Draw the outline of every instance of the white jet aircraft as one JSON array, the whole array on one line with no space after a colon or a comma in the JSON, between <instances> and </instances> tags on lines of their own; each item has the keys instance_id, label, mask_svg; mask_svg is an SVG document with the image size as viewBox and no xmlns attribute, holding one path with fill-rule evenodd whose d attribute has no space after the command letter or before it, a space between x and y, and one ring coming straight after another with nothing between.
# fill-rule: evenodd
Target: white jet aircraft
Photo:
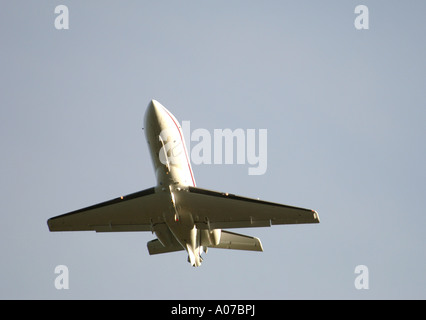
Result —
<instances>
[{"instance_id":1,"label":"white jet aircraft","mask_svg":"<svg viewBox=\"0 0 426 320\"><path fill-rule=\"evenodd\" d=\"M218 248L263 251L262 244L258 238L223 230L225 228L267 227L282 224L319 223L319 214L313 210L264 201L200 188L196 185L180 125L173 115L157 101L151 100L145 114L145 132L158 184L154 187L51 218L47 222L50 231L79 231L92 230L99 232L152 231L158 238L147 243L149 255L185 250L188 254L188 260L192 266L200 266L202 261L201 255L203 251L207 253L207 248Z\"/></svg>"}]
</instances>

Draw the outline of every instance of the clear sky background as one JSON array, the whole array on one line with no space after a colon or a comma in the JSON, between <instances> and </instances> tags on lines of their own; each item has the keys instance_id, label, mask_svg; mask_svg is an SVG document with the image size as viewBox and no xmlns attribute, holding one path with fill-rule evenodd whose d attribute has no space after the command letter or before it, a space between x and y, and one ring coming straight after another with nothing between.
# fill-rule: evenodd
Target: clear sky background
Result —
<instances>
[{"instance_id":1,"label":"clear sky background","mask_svg":"<svg viewBox=\"0 0 426 320\"><path fill-rule=\"evenodd\" d=\"M3 1L0 6L0 218L0 298L34 299L300 299L373 299L426 298L426 217L425 86L426 82L425 1L416 1L196 1ZM191 129L268 129L268 166L265 175L249 177L247 165L193 165L197 186L317 210L321 219L320 225L294 225L235 230L262 239L264 253L211 249L200 268L191 268L184 252L149 257L145 243L155 237L150 233L49 233L46 220L54 216L154 186L155 178L142 127L145 109L151 99L157 99L181 121L191 120ZM354 29L355 7L361 3L369 7L369 30ZM61 3L69 7L69 30L56 30L54 8ZM369 272L369 290L357 290L354 285L356 265L367 265ZM56 265L69 267L69 290L57 290L54 285Z\"/></svg>"}]
</instances>

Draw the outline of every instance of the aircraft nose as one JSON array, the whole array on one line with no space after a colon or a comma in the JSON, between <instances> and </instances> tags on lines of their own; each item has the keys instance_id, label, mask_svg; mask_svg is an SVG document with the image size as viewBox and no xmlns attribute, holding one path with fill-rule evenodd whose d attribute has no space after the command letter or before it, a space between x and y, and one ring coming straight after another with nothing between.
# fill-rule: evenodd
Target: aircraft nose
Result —
<instances>
[{"instance_id":1,"label":"aircraft nose","mask_svg":"<svg viewBox=\"0 0 426 320\"><path fill-rule=\"evenodd\" d=\"M161 104L157 101L153 99L152 99L149 104L148 107L148 108L157 109L161 107Z\"/></svg>"},{"instance_id":2,"label":"aircraft nose","mask_svg":"<svg viewBox=\"0 0 426 320\"><path fill-rule=\"evenodd\" d=\"M148 105L146 113L149 113L158 114L160 110L161 112L162 105L157 101L153 99L153 101L152 99Z\"/></svg>"},{"instance_id":3,"label":"aircraft nose","mask_svg":"<svg viewBox=\"0 0 426 320\"><path fill-rule=\"evenodd\" d=\"M145 127L146 127L148 123L154 123L158 122L163 107L162 106L159 102L155 100L151 100L150 103L149 103L145 113L145 120L144 118Z\"/></svg>"}]
</instances>

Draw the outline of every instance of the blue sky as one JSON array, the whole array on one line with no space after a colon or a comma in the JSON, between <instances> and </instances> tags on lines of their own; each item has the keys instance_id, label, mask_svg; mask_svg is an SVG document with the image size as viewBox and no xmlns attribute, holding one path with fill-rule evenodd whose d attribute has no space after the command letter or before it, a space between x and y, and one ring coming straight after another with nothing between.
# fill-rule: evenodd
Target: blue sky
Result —
<instances>
[{"instance_id":1,"label":"blue sky","mask_svg":"<svg viewBox=\"0 0 426 320\"><path fill-rule=\"evenodd\" d=\"M0 298L83 299L123 298L130 299L387 299L426 298L425 214L425 83L426 79L424 1L412 1L409 5L394 1L303 1L242 1L128 2L47 1L2 3L0 13L0 80L1 212L0 237ZM318 210L322 222L318 225L296 225L236 230L262 239L264 253L210 250L200 268L190 268L184 252L149 257L145 243L155 237L149 233L97 234L93 232L49 233L46 222L50 217L154 186L155 178L142 128L145 109L151 99L157 99L181 121L191 120L191 129L268 129L268 165L265 175L248 176L248 165L193 165L196 182L200 187ZM69 6L70 30L56 30L54 8L61 4ZM356 30L354 8L361 3L369 7L369 30ZM354 285L356 265L367 265L369 272L369 290L357 290ZM69 267L69 290L57 290L54 285L56 265Z\"/></svg>"}]
</instances>

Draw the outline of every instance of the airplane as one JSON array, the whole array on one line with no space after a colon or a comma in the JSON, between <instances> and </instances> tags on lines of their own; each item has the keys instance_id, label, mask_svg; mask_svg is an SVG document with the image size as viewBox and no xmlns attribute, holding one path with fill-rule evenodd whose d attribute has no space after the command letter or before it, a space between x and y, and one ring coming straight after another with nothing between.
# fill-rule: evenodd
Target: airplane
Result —
<instances>
[{"instance_id":1,"label":"airplane","mask_svg":"<svg viewBox=\"0 0 426 320\"><path fill-rule=\"evenodd\" d=\"M195 267L201 266L203 252L207 253L208 248L218 248L257 251L263 251L263 247L259 238L231 232L223 229L259 227L269 227L273 225L315 223L320 222L318 213L314 210L265 201L197 187L180 125L174 115L156 100L151 100L144 115L144 130L155 172L157 184L153 187L51 218L47 222L50 231L80 231L113 232L150 231L158 237L147 243L148 253L152 255L186 250L188 257L188 262Z\"/></svg>"}]
</instances>

